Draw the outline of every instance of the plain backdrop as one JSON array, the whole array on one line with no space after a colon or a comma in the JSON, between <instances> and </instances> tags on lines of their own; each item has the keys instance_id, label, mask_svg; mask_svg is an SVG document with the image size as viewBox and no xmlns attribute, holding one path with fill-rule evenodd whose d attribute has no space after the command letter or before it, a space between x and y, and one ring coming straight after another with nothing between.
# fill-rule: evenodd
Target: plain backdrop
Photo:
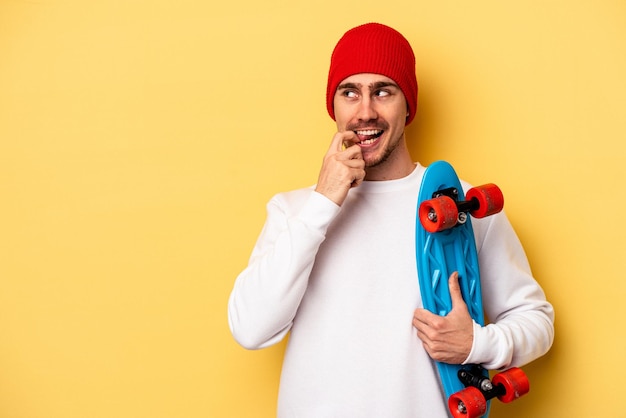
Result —
<instances>
[{"instance_id":1,"label":"plain backdrop","mask_svg":"<svg viewBox=\"0 0 626 418\"><path fill-rule=\"evenodd\" d=\"M325 85L330 54L336 41L348 28L374 20L400 29L414 46L420 90L418 116L407 132L413 157L425 165L437 159L449 160L464 179L476 184L495 182L504 190L506 211L525 246L532 268L556 310L556 340L551 353L524 368L531 379L531 394L510 405L494 404L492 417L624 417L621 361L626 351L626 303L624 223L626 159L626 5L622 0L431 1L417 0L361 1L243 0L238 2L187 0L0 0L0 418L139 418L274 417L283 344L253 353L238 346L229 333L225 306L236 275L244 268L265 217L265 203L277 192L313 184L335 128L325 109Z\"/></svg>"}]
</instances>

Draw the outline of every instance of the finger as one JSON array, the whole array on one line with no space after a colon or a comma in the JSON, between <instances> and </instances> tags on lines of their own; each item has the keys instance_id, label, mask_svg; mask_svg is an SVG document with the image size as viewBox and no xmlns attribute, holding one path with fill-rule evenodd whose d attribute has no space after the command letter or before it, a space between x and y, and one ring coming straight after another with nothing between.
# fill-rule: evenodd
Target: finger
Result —
<instances>
[{"instance_id":1,"label":"finger","mask_svg":"<svg viewBox=\"0 0 626 418\"><path fill-rule=\"evenodd\" d=\"M357 145L354 145L340 152L331 155L336 161L340 161L345 163L351 168L365 169L365 162L363 161L363 157L361 148Z\"/></svg>"},{"instance_id":2,"label":"finger","mask_svg":"<svg viewBox=\"0 0 626 418\"><path fill-rule=\"evenodd\" d=\"M424 340L426 327L425 323L416 317L414 317L412 323L413 327L416 329L418 337L422 340Z\"/></svg>"},{"instance_id":3,"label":"finger","mask_svg":"<svg viewBox=\"0 0 626 418\"><path fill-rule=\"evenodd\" d=\"M352 188L357 187L361 184L363 183L364 177L355 178L350 186Z\"/></svg>"},{"instance_id":4,"label":"finger","mask_svg":"<svg viewBox=\"0 0 626 418\"><path fill-rule=\"evenodd\" d=\"M433 345L434 341L432 338L436 335L433 330L428 323L428 320L421 316L425 314L427 316L432 314L430 312L422 309L416 311L412 322L414 327L416 330L416 334L423 344L426 351L430 353L430 347Z\"/></svg>"},{"instance_id":5,"label":"finger","mask_svg":"<svg viewBox=\"0 0 626 418\"><path fill-rule=\"evenodd\" d=\"M365 162L359 152L359 155L352 155L352 151L344 151L341 158L337 158L337 160L342 160L343 164L349 168L354 170L355 172L362 171L365 175Z\"/></svg>"},{"instance_id":6,"label":"finger","mask_svg":"<svg viewBox=\"0 0 626 418\"><path fill-rule=\"evenodd\" d=\"M462 294L459 282L459 277L458 272L454 272L449 279L449 287L452 305L452 309L466 305L464 300Z\"/></svg>"},{"instance_id":7,"label":"finger","mask_svg":"<svg viewBox=\"0 0 626 418\"><path fill-rule=\"evenodd\" d=\"M355 146L359 141L359 140L356 134L352 131L345 131L344 133L345 135L343 141L343 145L346 149Z\"/></svg>"},{"instance_id":8,"label":"finger","mask_svg":"<svg viewBox=\"0 0 626 418\"><path fill-rule=\"evenodd\" d=\"M416 328L421 329L427 327L429 327L434 315L429 311L425 309L419 309L419 308L414 311L413 324Z\"/></svg>"},{"instance_id":9,"label":"finger","mask_svg":"<svg viewBox=\"0 0 626 418\"><path fill-rule=\"evenodd\" d=\"M359 186L364 180L366 175L365 170L362 168L352 169L353 173L353 180L351 184L351 188ZM349 160L352 161L358 161L356 160Z\"/></svg>"},{"instance_id":10,"label":"finger","mask_svg":"<svg viewBox=\"0 0 626 418\"><path fill-rule=\"evenodd\" d=\"M343 150L344 134L340 132L337 132L333 137L330 144L329 148L327 152L327 155L339 153Z\"/></svg>"},{"instance_id":11,"label":"finger","mask_svg":"<svg viewBox=\"0 0 626 418\"><path fill-rule=\"evenodd\" d=\"M353 131L346 131L344 132L339 132L335 134L332 141L329 149L329 153L339 153L344 151L344 144L347 148L353 144L351 140L357 136Z\"/></svg>"}]
</instances>

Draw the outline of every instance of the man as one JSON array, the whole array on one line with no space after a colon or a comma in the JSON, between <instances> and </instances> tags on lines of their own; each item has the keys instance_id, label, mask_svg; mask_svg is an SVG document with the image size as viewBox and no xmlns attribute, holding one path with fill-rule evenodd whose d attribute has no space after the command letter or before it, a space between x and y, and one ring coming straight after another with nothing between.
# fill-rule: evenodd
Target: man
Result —
<instances>
[{"instance_id":1,"label":"man","mask_svg":"<svg viewBox=\"0 0 626 418\"><path fill-rule=\"evenodd\" d=\"M461 297L456 273L448 281L455 305L447 317L439 317L422 309L416 269L414 232L417 196L424 168L410 158L403 129L413 120L418 104L414 54L407 40L394 29L373 22L349 30L339 41L332 55L327 86L327 108L337 127L314 187L278 194L269 203L266 223L253 251L248 267L238 276L229 301L229 323L235 339L246 348L259 349L279 342L291 331L283 365L278 406L278 417L448 417L445 401L433 360L455 363L479 363L491 369L525 364L546 353L553 341L553 310L531 273L521 245L503 213L480 220L472 220L480 259L485 310L492 323L482 327L473 322Z\"/></svg>"}]
</instances>

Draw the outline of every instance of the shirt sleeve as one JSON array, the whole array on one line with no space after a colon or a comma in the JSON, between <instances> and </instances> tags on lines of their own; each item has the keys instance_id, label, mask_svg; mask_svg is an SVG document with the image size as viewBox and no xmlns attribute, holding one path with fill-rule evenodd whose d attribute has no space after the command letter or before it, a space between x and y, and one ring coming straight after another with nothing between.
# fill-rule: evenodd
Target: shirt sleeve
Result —
<instances>
[{"instance_id":1,"label":"shirt sleeve","mask_svg":"<svg viewBox=\"0 0 626 418\"><path fill-rule=\"evenodd\" d=\"M474 336L473 347L465 363L481 364L488 369L499 369L523 365L545 354L552 345L554 337L554 313L552 305L548 302L542 289L533 277L523 248L504 212L486 218L473 221L479 256L484 309L490 322L484 327L474 324Z\"/></svg>"},{"instance_id":2,"label":"shirt sleeve","mask_svg":"<svg viewBox=\"0 0 626 418\"><path fill-rule=\"evenodd\" d=\"M256 349L267 347L281 341L290 329L297 310L306 290L310 273L319 247L324 240L327 228L340 211L340 207L322 195L310 189L275 196L267 205L267 219L251 255L248 266L237 278L229 299L228 308L229 325L235 340L245 348Z\"/></svg>"}]
</instances>

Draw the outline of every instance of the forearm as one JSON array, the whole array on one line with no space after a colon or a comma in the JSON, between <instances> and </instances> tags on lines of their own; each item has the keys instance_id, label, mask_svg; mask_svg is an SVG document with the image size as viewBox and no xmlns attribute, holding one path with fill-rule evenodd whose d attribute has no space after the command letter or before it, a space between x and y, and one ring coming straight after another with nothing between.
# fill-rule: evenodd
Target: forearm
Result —
<instances>
[{"instance_id":1,"label":"forearm","mask_svg":"<svg viewBox=\"0 0 626 418\"><path fill-rule=\"evenodd\" d=\"M305 203L293 213L281 206L280 198L268 204L268 218L263 231L257 242L248 266L238 277L230 297L228 308L229 323L233 336L243 346L250 349L267 347L280 341L289 330L308 284L308 279L319 247L324 240L327 227L338 211L338 207L317 193L312 193Z\"/></svg>"},{"instance_id":2,"label":"forearm","mask_svg":"<svg viewBox=\"0 0 626 418\"><path fill-rule=\"evenodd\" d=\"M552 345L554 337L554 313L552 305L548 302L542 289L533 277L524 250L504 213L492 217L478 228L478 240L483 300L485 311L491 323L484 327L474 326L474 343L470 354L466 362L483 364L486 368L495 369L523 365L545 354Z\"/></svg>"},{"instance_id":3,"label":"forearm","mask_svg":"<svg viewBox=\"0 0 626 418\"><path fill-rule=\"evenodd\" d=\"M551 346L554 338L553 317L551 309L548 305L524 312L513 313L501 320L483 327L474 323L474 341L471 352L465 363L481 364L488 369L499 369L517 366L522 366L545 354Z\"/></svg>"}]
</instances>

